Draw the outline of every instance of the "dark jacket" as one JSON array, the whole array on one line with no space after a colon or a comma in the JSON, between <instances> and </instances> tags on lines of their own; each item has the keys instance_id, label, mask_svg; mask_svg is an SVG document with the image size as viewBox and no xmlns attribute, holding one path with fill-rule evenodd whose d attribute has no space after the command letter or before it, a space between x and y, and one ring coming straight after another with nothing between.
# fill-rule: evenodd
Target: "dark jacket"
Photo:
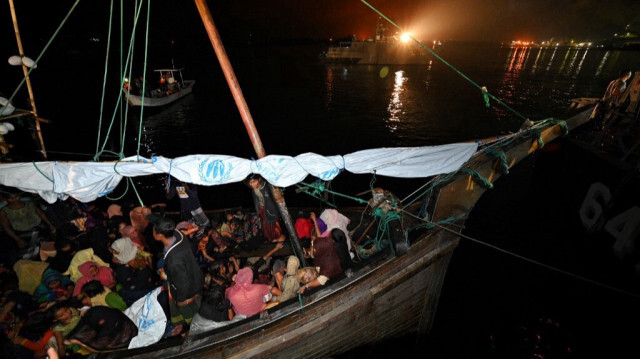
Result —
<instances>
[{"instance_id":1,"label":"dark jacket","mask_svg":"<svg viewBox=\"0 0 640 359\"><path fill-rule=\"evenodd\" d=\"M178 302L183 301L201 293L204 282L204 277L192 252L189 242L180 231L173 231L177 241L166 251L164 258L164 269L172 296Z\"/></svg>"},{"instance_id":2,"label":"dark jacket","mask_svg":"<svg viewBox=\"0 0 640 359\"><path fill-rule=\"evenodd\" d=\"M271 223L275 222L280 219L279 211L276 203L272 196L271 190L267 183L263 180L259 189L262 194L264 198L265 211L265 215L267 223ZM259 199L252 189L252 193L256 214L258 215L260 214L259 205Z\"/></svg>"}]
</instances>

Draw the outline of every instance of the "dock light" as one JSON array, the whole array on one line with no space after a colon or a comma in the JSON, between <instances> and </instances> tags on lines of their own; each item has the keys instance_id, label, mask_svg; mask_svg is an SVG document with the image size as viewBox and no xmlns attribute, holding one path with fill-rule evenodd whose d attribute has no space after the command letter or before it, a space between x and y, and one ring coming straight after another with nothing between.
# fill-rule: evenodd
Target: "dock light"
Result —
<instances>
[{"instance_id":1,"label":"dock light","mask_svg":"<svg viewBox=\"0 0 640 359\"><path fill-rule=\"evenodd\" d=\"M411 38L411 37L410 33L404 33L400 36L400 40L405 43L409 41Z\"/></svg>"}]
</instances>

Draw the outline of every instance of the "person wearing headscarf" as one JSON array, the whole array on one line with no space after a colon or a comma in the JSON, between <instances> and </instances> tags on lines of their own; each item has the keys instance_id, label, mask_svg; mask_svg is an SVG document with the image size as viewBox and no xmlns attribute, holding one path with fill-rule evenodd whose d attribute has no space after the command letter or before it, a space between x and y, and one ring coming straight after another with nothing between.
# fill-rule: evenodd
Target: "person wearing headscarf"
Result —
<instances>
[{"instance_id":1,"label":"person wearing headscarf","mask_svg":"<svg viewBox=\"0 0 640 359\"><path fill-rule=\"evenodd\" d=\"M129 306L159 285L159 278L152 268L150 254L137 248L128 237L124 237L113 242L110 248L113 255L114 269L116 281L120 284L119 294L126 303Z\"/></svg>"},{"instance_id":2,"label":"person wearing headscarf","mask_svg":"<svg viewBox=\"0 0 640 359\"><path fill-rule=\"evenodd\" d=\"M116 204L111 204L107 209L108 218L110 219L114 217L115 216L123 216L122 209L120 205Z\"/></svg>"},{"instance_id":3,"label":"person wearing headscarf","mask_svg":"<svg viewBox=\"0 0 640 359\"><path fill-rule=\"evenodd\" d=\"M74 283L69 278L50 268L48 268L43 272L41 284L36 287L33 297L33 300L37 303L43 303L58 300L62 300L70 298L70 297L73 292Z\"/></svg>"},{"instance_id":4,"label":"person wearing headscarf","mask_svg":"<svg viewBox=\"0 0 640 359\"><path fill-rule=\"evenodd\" d=\"M300 264L298 257L293 255L288 257L286 268L286 273L283 277L282 274L278 272L276 274L276 283L280 283L279 284L280 289L283 293L270 299L275 302L283 302L295 296L299 287L299 282L297 276L297 271ZM281 279L277 280L279 276Z\"/></svg>"},{"instance_id":5,"label":"person wearing headscarf","mask_svg":"<svg viewBox=\"0 0 640 359\"><path fill-rule=\"evenodd\" d=\"M112 269L108 267L99 265L93 261L88 261L78 266L78 269L83 276L76 281L76 284L74 289L73 296L79 295L82 291L82 286L88 282L92 280L98 280L103 285L111 290L115 287L116 283Z\"/></svg>"},{"instance_id":6,"label":"person wearing headscarf","mask_svg":"<svg viewBox=\"0 0 640 359\"><path fill-rule=\"evenodd\" d=\"M239 270L236 276L235 284L227 289L225 294L231 303L234 311L237 315L245 315L248 317L260 313L266 306L266 301L270 299L271 289L270 285L260 284L253 284L253 272L251 268L246 267ZM266 295L267 300L264 299Z\"/></svg>"}]
</instances>

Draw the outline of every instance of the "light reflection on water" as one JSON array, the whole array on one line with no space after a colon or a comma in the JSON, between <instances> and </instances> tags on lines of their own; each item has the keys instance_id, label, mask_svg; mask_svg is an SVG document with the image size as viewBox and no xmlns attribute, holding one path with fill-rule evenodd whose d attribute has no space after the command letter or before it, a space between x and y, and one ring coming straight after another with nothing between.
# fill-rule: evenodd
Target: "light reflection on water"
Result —
<instances>
[{"instance_id":1,"label":"light reflection on water","mask_svg":"<svg viewBox=\"0 0 640 359\"><path fill-rule=\"evenodd\" d=\"M388 65L388 76L380 77L382 66L364 65L318 64L312 56L304 56L304 52L313 50L301 48L298 57L277 58L277 49L273 49L271 61L262 61L254 56L252 60L234 65L247 101L267 153L296 155L307 151L330 155L377 147L429 145L463 141L516 131L522 123L521 118L493 101L487 109L480 90L460 77L455 71L435 59L425 65L402 66ZM547 48L504 48L493 46L448 44L439 49L440 55L480 86L486 86L491 93L528 119L537 120L560 114L573 97L600 97L609 82L622 67L634 68L640 55L636 52L610 51L553 47ZM197 82L191 100L185 98L171 108L145 119L144 140L148 151L173 156L200 153L253 154L252 149L234 103L226 88L213 95L207 92L213 85L201 89ZM169 145L176 136L189 139L178 147ZM274 62L281 70L274 71Z\"/></svg>"}]
</instances>

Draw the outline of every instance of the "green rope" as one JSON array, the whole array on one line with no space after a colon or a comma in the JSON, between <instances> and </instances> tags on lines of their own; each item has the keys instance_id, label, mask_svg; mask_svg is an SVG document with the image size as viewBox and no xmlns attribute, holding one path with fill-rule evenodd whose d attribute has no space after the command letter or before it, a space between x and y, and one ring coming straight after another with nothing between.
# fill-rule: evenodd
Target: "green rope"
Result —
<instances>
[{"instance_id":1,"label":"green rope","mask_svg":"<svg viewBox=\"0 0 640 359\"><path fill-rule=\"evenodd\" d=\"M483 87L479 85L467 76L445 60L432 50L428 47L423 44L412 36L410 36L417 44L439 60L463 78L482 91ZM507 109L522 119L527 120L527 118L490 93L487 91L483 91L483 95L489 97L494 100ZM359 0L387 21L399 30L402 31L401 27L387 17L378 10L371 5L365 0Z\"/></svg>"},{"instance_id":2,"label":"green rope","mask_svg":"<svg viewBox=\"0 0 640 359\"><path fill-rule=\"evenodd\" d=\"M146 79L147 61L148 53L149 31L150 17L151 5L151 1L148 1L147 14L146 33L143 71L143 84L141 96L142 104L140 111L140 120L139 125L138 140L137 149L136 153L139 159L142 132L142 127L143 119L145 94L146 84Z\"/></svg>"},{"instance_id":3,"label":"green rope","mask_svg":"<svg viewBox=\"0 0 640 359\"><path fill-rule=\"evenodd\" d=\"M23 78L12 94L8 100L9 103L11 103L17 93L21 88L24 84L31 73L36 67L37 64L44 54L57 35L80 1L81 0L76 0L76 1L54 33L41 52L34 62L34 64ZM6 110L4 109L10 106L6 106L6 107L0 110L0 116Z\"/></svg>"},{"instance_id":4,"label":"green rope","mask_svg":"<svg viewBox=\"0 0 640 359\"><path fill-rule=\"evenodd\" d=\"M309 184L302 182L296 185L306 193L313 196L313 193L329 192L328 193L353 200L361 204L368 204L368 201L361 199L356 197L350 196L340 193L324 188L324 185L320 184L321 185L315 184ZM310 194L306 190L309 189L314 189Z\"/></svg>"},{"instance_id":5,"label":"green rope","mask_svg":"<svg viewBox=\"0 0 640 359\"><path fill-rule=\"evenodd\" d=\"M35 161L32 161L32 162L34 166L41 175L42 175L48 180L52 183L54 183L54 181L50 178L41 170L40 169L37 165Z\"/></svg>"},{"instance_id":6,"label":"green rope","mask_svg":"<svg viewBox=\"0 0 640 359\"><path fill-rule=\"evenodd\" d=\"M487 179L480 175L477 171L470 169L464 168L460 168L460 172L468 174L486 188L492 189L493 188L493 184L487 180Z\"/></svg>"},{"instance_id":7,"label":"green rope","mask_svg":"<svg viewBox=\"0 0 640 359\"><path fill-rule=\"evenodd\" d=\"M103 118L105 97L108 69L108 63L110 51L111 35L112 30L113 14L113 10L114 2L115 1L111 0L109 21L108 34L104 71L102 91L102 96L101 100L99 122L97 139L96 146L96 151L94 155L94 161L98 161L98 156L100 139L101 135L101 130Z\"/></svg>"},{"instance_id":8,"label":"green rope","mask_svg":"<svg viewBox=\"0 0 640 359\"><path fill-rule=\"evenodd\" d=\"M130 59L132 51L135 33L138 21L140 11L138 9L134 23L131 40L129 44L129 50L128 48L127 58L125 62L125 67L124 71L121 75L127 72L128 68L130 64ZM105 139L100 152L99 151L98 156L104 151L114 123L116 115L116 111L114 111ZM121 78L119 87L118 92L118 97L116 102L116 106L120 105L122 98L122 93L121 89L124 85L124 78ZM124 153L120 153L121 157L124 157ZM139 5L142 6L142 1Z\"/></svg>"},{"instance_id":9,"label":"green rope","mask_svg":"<svg viewBox=\"0 0 640 359\"><path fill-rule=\"evenodd\" d=\"M133 181L131 177L127 177L128 181L131 183L132 187L133 188L136 195L140 204L140 206L144 207L144 204L139 194ZM125 193L126 195L126 192Z\"/></svg>"},{"instance_id":10,"label":"green rope","mask_svg":"<svg viewBox=\"0 0 640 359\"><path fill-rule=\"evenodd\" d=\"M502 173L504 174L508 174L509 172L509 167L507 162L505 153L497 150L492 147L487 147L484 152L495 157L499 159L500 161L500 166L502 169Z\"/></svg>"}]
</instances>

